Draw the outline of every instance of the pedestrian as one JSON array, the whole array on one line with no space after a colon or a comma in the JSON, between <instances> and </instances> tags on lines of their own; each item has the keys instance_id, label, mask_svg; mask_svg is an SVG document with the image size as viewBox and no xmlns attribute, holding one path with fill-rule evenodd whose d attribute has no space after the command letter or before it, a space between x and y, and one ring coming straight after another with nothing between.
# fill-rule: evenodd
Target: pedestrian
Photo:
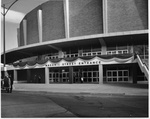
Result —
<instances>
[{"instance_id":1,"label":"pedestrian","mask_svg":"<svg viewBox=\"0 0 150 119\"><path fill-rule=\"evenodd\" d=\"M41 83L41 78L39 74L38 78L38 82Z\"/></svg>"},{"instance_id":2,"label":"pedestrian","mask_svg":"<svg viewBox=\"0 0 150 119\"><path fill-rule=\"evenodd\" d=\"M11 81L8 73L6 73L4 77L4 86L6 89L6 90L8 93L12 91L10 91L11 89Z\"/></svg>"},{"instance_id":3,"label":"pedestrian","mask_svg":"<svg viewBox=\"0 0 150 119\"><path fill-rule=\"evenodd\" d=\"M83 83L83 77L81 77L81 83Z\"/></svg>"},{"instance_id":4,"label":"pedestrian","mask_svg":"<svg viewBox=\"0 0 150 119\"><path fill-rule=\"evenodd\" d=\"M10 93L12 93L13 85L13 79L11 75L9 75L9 76L11 83L10 89Z\"/></svg>"},{"instance_id":5,"label":"pedestrian","mask_svg":"<svg viewBox=\"0 0 150 119\"><path fill-rule=\"evenodd\" d=\"M37 75L35 75L34 78L33 83L36 83L37 81Z\"/></svg>"}]
</instances>

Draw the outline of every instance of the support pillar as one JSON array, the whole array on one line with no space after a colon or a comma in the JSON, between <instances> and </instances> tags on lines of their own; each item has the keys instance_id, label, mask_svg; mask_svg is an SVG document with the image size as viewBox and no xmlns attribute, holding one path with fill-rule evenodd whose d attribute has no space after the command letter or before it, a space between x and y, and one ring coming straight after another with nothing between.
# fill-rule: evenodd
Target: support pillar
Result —
<instances>
[{"instance_id":1,"label":"support pillar","mask_svg":"<svg viewBox=\"0 0 150 119\"><path fill-rule=\"evenodd\" d=\"M30 69L27 69L27 83L30 83L31 81L31 73Z\"/></svg>"},{"instance_id":2,"label":"support pillar","mask_svg":"<svg viewBox=\"0 0 150 119\"><path fill-rule=\"evenodd\" d=\"M73 83L73 67L69 67L69 82L72 83Z\"/></svg>"},{"instance_id":3,"label":"support pillar","mask_svg":"<svg viewBox=\"0 0 150 119\"><path fill-rule=\"evenodd\" d=\"M13 73L14 73L13 77L14 75L13 79L14 77L14 83L17 83L18 79L17 78L17 70L14 70Z\"/></svg>"},{"instance_id":4,"label":"support pillar","mask_svg":"<svg viewBox=\"0 0 150 119\"><path fill-rule=\"evenodd\" d=\"M101 55L106 55L107 53L107 47L105 42L103 38L100 38L99 41L101 45Z\"/></svg>"},{"instance_id":5,"label":"support pillar","mask_svg":"<svg viewBox=\"0 0 150 119\"><path fill-rule=\"evenodd\" d=\"M58 55L59 53L58 57L60 58L63 58L64 56L64 54L62 50L59 50Z\"/></svg>"},{"instance_id":6,"label":"support pillar","mask_svg":"<svg viewBox=\"0 0 150 119\"><path fill-rule=\"evenodd\" d=\"M49 67L45 67L45 84L49 84Z\"/></svg>"},{"instance_id":7,"label":"support pillar","mask_svg":"<svg viewBox=\"0 0 150 119\"><path fill-rule=\"evenodd\" d=\"M101 64L99 64L99 84L103 84L103 65Z\"/></svg>"},{"instance_id":8,"label":"support pillar","mask_svg":"<svg viewBox=\"0 0 150 119\"><path fill-rule=\"evenodd\" d=\"M134 64L132 66L132 70L131 68L132 72L131 70L132 74L132 80L133 84L137 84L137 66L138 65Z\"/></svg>"}]
</instances>

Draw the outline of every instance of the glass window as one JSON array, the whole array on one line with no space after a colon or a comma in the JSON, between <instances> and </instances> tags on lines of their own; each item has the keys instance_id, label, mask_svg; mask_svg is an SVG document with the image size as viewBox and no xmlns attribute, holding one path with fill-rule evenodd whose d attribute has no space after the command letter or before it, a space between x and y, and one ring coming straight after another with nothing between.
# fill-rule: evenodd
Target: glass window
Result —
<instances>
[{"instance_id":1,"label":"glass window","mask_svg":"<svg viewBox=\"0 0 150 119\"><path fill-rule=\"evenodd\" d=\"M88 77L91 77L91 72L88 72Z\"/></svg>"},{"instance_id":2,"label":"glass window","mask_svg":"<svg viewBox=\"0 0 150 119\"><path fill-rule=\"evenodd\" d=\"M93 72L93 77L96 77L97 76L97 72Z\"/></svg>"},{"instance_id":3,"label":"glass window","mask_svg":"<svg viewBox=\"0 0 150 119\"><path fill-rule=\"evenodd\" d=\"M113 78L113 81L117 81L117 78Z\"/></svg>"},{"instance_id":4,"label":"glass window","mask_svg":"<svg viewBox=\"0 0 150 119\"><path fill-rule=\"evenodd\" d=\"M108 81L112 81L112 79L110 78L108 78Z\"/></svg>"},{"instance_id":5,"label":"glass window","mask_svg":"<svg viewBox=\"0 0 150 119\"><path fill-rule=\"evenodd\" d=\"M124 78L124 81L128 81L128 78Z\"/></svg>"},{"instance_id":6,"label":"glass window","mask_svg":"<svg viewBox=\"0 0 150 119\"><path fill-rule=\"evenodd\" d=\"M113 71L113 76L117 76L117 71Z\"/></svg>"},{"instance_id":7,"label":"glass window","mask_svg":"<svg viewBox=\"0 0 150 119\"><path fill-rule=\"evenodd\" d=\"M123 75L122 71L118 71L118 76L122 76Z\"/></svg>"},{"instance_id":8,"label":"glass window","mask_svg":"<svg viewBox=\"0 0 150 119\"><path fill-rule=\"evenodd\" d=\"M123 79L121 78L119 78L118 81L123 81Z\"/></svg>"},{"instance_id":9,"label":"glass window","mask_svg":"<svg viewBox=\"0 0 150 119\"><path fill-rule=\"evenodd\" d=\"M109 72L111 71L107 72L107 76L111 76L111 72Z\"/></svg>"},{"instance_id":10,"label":"glass window","mask_svg":"<svg viewBox=\"0 0 150 119\"><path fill-rule=\"evenodd\" d=\"M124 71L124 76L128 76L128 71Z\"/></svg>"}]
</instances>

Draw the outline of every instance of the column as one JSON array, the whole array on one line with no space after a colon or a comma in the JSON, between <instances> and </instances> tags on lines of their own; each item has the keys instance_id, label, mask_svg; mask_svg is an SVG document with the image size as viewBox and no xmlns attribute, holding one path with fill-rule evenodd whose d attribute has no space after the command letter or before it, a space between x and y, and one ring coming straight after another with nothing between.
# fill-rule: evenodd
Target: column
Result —
<instances>
[{"instance_id":1,"label":"column","mask_svg":"<svg viewBox=\"0 0 150 119\"><path fill-rule=\"evenodd\" d=\"M102 46L101 49L101 53L102 55L106 55L107 53L107 47L106 46Z\"/></svg>"},{"instance_id":2,"label":"column","mask_svg":"<svg viewBox=\"0 0 150 119\"><path fill-rule=\"evenodd\" d=\"M21 29L17 28L17 35L18 47L22 46L20 44L20 30Z\"/></svg>"},{"instance_id":3,"label":"column","mask_svg":"<svg viewBox=\"0 0 150 119\"><path fill-rule=\"evenodd\" d=\"M107 0L103 0L103 31L104 33L108 33L108 29L107 16Z\"/></svg>"},{"instance_id":4,"label":"column","mask_svg":"<svg viewBox=\"0 0 150 119\"><path fill-rule=\"evenodd\" d=\"M133 84L137 84L137 66L138 65L134 64L132 66L131 72L132 80Z\"/></svg>"},{"instance_id":5,"label":"column","mask_svg":"<svg viewBox=\"0 0 150 119\"><path fill-rule=\"evenodd\" d=\"M31 70L29 69L27 69L27 83L30 83L31 81Z\"/></svg>"},{"instance_id":6,"label":"column","mask_svg":"<svg viewBox=\"0 0 150 119\"><path fill-rule=\"evenodd\" d=\"M38 30L39 40L40 44L42 41L42 10L38 10L37 14L38 20Z\"/></svg>"},{"instance_id":7,"label":"column","mask_svg":"<svg viewBox=\"0 0 150 119\"><path fill-rule=\"evenodd\" d=\"M65 24L65 30L66 38L69 38L69 0L64 0L64 10Z\"/></svg>"},{"instance_id":8,"label":"column","mask_svg":"<svg viewBox=\"0 0 150 119\"><path fill-rule=\"evenodd\" d=\"M103 65L101 64L99 64L99 84L103 84Z\"/></svg>"},{"instance_id":9,"label":"column","mask_svg":"<svg viewBox=\"0 0 150 119\"><path fill-rule=\"evenodd\" d=\"M49 67L45 67L45 84L49 84Z\"/></svg>"},{"instance_id":10,"label":"column","mask_svg":"<svg viewBox=\"0 0 150 119\"><path fill-rule=\"evenodd\" d=\"M106 44L103 38L100 38L99 41L101 45L101 53L102 55L106 55L107 53L107 49Z\"/></svg>"},{"instance_id":11,"label":"column","mask_svg":"<svg viewBox=\"0 0 150 119\"><path fill-rule=\"evenodd\" d=\"M24 19L23 22L23 31L24 41L24 45L27 45L27 20Z\"/></svg>"},{"instance_id":12,"label":"column","mask_svg":"<svg viewBox=\"0 0 150 119\"><path fill-rule=\"evenodd\" d=\"M18 81L17 77L18 79L17 74L17 70L15 70L13 71L14 75L14 83L17 83L17 79Z\"/></svg>"},{"instance_id":13,"label":"column","mask_svg":"<svg viewBox=\"0 0 150 119\"><path fill-rule=\"evenodd\" d=\"M69 67L69 82L72 83L73 83L73 77L74 79L73 74L73 67L71 67L73 66Z\"/></svg>"}]
</instances>

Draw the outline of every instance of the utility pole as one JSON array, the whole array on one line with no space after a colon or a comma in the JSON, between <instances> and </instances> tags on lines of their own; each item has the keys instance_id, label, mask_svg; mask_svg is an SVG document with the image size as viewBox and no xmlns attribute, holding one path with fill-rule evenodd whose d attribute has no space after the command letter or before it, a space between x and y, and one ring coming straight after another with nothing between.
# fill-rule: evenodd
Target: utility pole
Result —
<instances>
[{"instance_id":1,"label":"utility pole","mask_svg":"<svg viewBox=\"0 0 150 119\"><path fill-rule=\"evenodd\" d=\"M6 59L5 46L5 17L7 13L12 6L14 4L19 0L15 0L6 10L6 5L4 4L2 5L3 9L3 13L1 13L3 16L3 49L4 55L3 53L4 57L4 66L3 64L4 71L4 75L5 77L7 72L6 63Z\"/></svg>"}]
</instances>

